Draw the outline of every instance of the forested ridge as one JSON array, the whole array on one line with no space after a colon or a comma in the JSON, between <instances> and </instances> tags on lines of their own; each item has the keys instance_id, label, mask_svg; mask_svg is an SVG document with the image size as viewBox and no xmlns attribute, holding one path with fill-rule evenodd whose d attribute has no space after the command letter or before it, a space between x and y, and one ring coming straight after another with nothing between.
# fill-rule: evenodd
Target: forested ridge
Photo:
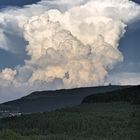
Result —
<instances>
[{"instance_id":1,"label":"forested ridge","mask_svg":"<svg viewBox=\"0 0 140 140\"><path fill-rule=\"evenodd\" d=\"M92 95L90 95L84 98L82 102L83 103L90 103L105 102L103 103L110 102L115 102L119 101L124 102L128 102L132 104L140 104L140 86L132 86L134 87L130 87L122 89L118 89L114 91L112 91L105 93L100 93Z\"/></svg>"},{"instance_id":2,"label":"forested ridge","mask_svg":"<svg viewBox=\"0 0 140 140\"><path fill-rule=\"evenodd\" d=\"M21 117L7 118L0 120L0 140L119 140L140 140L140 105L133 105L126 103L117 102L115 103L105 103L85 104L70 108L62 109L47 113L41 113L29 115L22 115Z\"/></svg>"},{"instance_id":3,"label":"forested ridge","mask_svg":"<svg viewBox=\"0 0 140 140\"><path fill-rule=\"evenodd\" d=\"M62 109L58 109L54 111L41 113L36 113L28 115L22 115L19 117L4 118L0 120L0 140L140 140L140 106L139 102L134 102L139 96L138 92L139 86L133 87L126 89L118 90L114 92L106 93L102 93L97 98L97 94L86 97L83 101L82 104L74 107L67 107ZM113 100L115 96L116 100ZM114 94L114 97L111 95Z\"/></svg>"}]
</instances>

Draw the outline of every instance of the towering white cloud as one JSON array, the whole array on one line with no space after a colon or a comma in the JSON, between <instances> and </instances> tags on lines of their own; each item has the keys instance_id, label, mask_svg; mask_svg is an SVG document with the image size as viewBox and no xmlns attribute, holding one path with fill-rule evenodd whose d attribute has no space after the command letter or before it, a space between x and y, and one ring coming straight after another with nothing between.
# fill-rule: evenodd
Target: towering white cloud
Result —
<instances>
[{"instance_id":1,"label":"towering white cloud","mask_svg":"<svg viewBox=\"0 0 140 140\"><path fill-rule=\"evenodd\" d=\"M5 81L1 87L5 87L9 81L14 88L27 87L30 89L41 89L45 87L46 89L67 88L98 85L104 84L104 79L108 74L108 70L112 69L116 63L123 61L123 57L118 48L120 38L124 35L126 26L130 23L140 18L140 6L128 0L92 0L88 1L80 0L76 1L66 0L62 1L57 0L53 1L47 1L43 0L39 4L27 6L22 9L8 9L0 13L0 47L15 53L17 53L25 47L30 59L25 60L25 66L17 66L14 70L6 69L0 73L0 79ZM14 43L20 38L21 46Z\"/></svg>"}]
</instances>

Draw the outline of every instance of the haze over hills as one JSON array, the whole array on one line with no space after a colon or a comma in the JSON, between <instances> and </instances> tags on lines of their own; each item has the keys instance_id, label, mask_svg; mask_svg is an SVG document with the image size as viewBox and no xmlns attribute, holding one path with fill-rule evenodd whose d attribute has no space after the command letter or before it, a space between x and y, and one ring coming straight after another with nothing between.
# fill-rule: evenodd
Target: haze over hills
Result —
<instances>
[{"instance_id":1,"label":"haze over hills","mask_svg":"<svg viewBox=\"0 0 140 140\"><path fill-rule=\"evenodd\" d=\"M85 88L69 89L65 90L49 91L43 91L31 93L31 94L20 99L4 103L0 105L0 109L4 108L7 109L7 108L11 110L13 109L13 110L17 109L22 113L29 113L44 112L53 110L61 108L69 107L81 104L82 101L86 96L97 93L102 93L116 90L119 89L126 88L129 86L102 86L100 87L89 87Z\"/></svg>"}]
</instances>

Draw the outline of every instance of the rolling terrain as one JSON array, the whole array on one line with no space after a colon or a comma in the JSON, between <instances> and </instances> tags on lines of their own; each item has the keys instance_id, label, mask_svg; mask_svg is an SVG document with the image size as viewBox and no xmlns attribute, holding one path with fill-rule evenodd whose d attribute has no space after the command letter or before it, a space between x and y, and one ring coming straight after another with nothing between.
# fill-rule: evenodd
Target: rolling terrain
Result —
<instances>
[{"instance_id":1,"label":"rolling terrain","mask_svg":"<svg viewBox=\"0 0 140 140\"><path fill-rule=\"evenodd\" d=\"M0 119L0 140L94 140L136 140L140 140L140 101L140 86L131 86L133 87L128 87L110 91L105 93L101 92L101 91L97 94L90 95L84 98L81 104L73 107L66 107L62 109L58 109L54 111L49 112L28 114L23 114L20 116L13 117ZM63 95L70 95L71 91L73 95L78 94L82 91L84 92L89 90L92 94L91 89L97 90L108 87L96 88L84 88L69 90L63 90L57 91L52 94L49 92L36 92L29 95L21 99L19 99L23 101L28 99L32 100L41 98L50 97L50 98L57 97L59 92ZM12 101L8 103L13 103ZM77 91L78 93L73 92Z\"/></svg>"},{"instance_id":2,"label":"rolling terrain","mask_svg":"<svg viewBox=\"0 0 140 140\"><path fill-rule=\"evenodd\" d=\"M90 87L84 88L70 89L64 90L50 91L46 91L34 92L29 95L17 100L12 101L1 104L0 105L0 110L4 109L5 110L17 110L22 113L33 113L50 111L61 108L69 107L81 104L82 101L86 96L97 93L102 93L116 90L119 89L126 88L129 86L102 86L100 87Z\"/></svg>"}]
</instances>

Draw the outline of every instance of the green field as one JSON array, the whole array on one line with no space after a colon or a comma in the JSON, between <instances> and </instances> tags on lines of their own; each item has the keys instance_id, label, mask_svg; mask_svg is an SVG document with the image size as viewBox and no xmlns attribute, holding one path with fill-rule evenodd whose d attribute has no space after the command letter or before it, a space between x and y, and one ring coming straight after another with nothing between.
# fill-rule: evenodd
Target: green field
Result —
<instances>
[{"instance_id":1,"label":"green field","mask_svg":"<svg viewBox=\"0 0 140 140\"><path fill-rule=\"evenodd\" d=\"M62 109L47 113L36 114L28 115L24 115L20 117L10 118L4 119L0 121L0 140L140 140L140 105L132 105L128 103L117 102L113 103L106 103L84 104L70 108Z\"/></svg>"}]
</instances>

